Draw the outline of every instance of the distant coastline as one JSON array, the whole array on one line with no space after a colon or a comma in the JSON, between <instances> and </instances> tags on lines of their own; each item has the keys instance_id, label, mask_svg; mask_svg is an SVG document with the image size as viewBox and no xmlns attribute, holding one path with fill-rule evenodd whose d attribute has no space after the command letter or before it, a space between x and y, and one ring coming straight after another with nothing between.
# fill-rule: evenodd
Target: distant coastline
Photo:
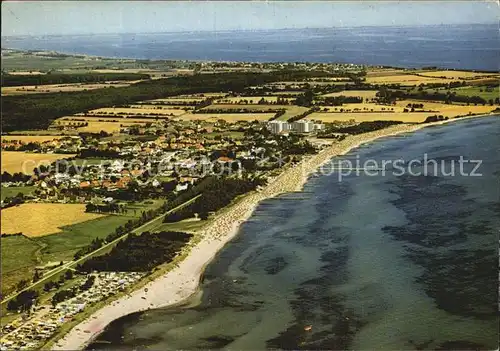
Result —
<instances>
[{"instance_id":1,"label":"distant coastline","mask_svg":"<svg viewBox=\"0 0 500 351\"><path fill-rule=\"evenodd\" d=\"M499 116L493 113L488 115L477 115L424 124L410 124L398 125L377 131L349 137L342 141L334 144L316 155L306 159L296 166L286 170L259 192L255 192L244 197L218 215L208 227L203 230L201 241L192 248L187 257L172 269L162 276L146 284L143 289L139 289L107 305L73 328L51 348L54 350L83 349L99 335L109 323L117 319L133 313L180 304L198 291L201 277L205 268L221 249L226 245L237 235L240 225L251 216L261 201L289 192L301 191L310 174L334 157L345 154L362 145L381 138L414 132L426 127L430 127L478 117Z\"/></svg>"},{"instance_id":2,"label":"distant coastline","mask_svg":"<svg viewBox=\"0 0 500 351\"><path fill-rule=\"evenodd\" d=\"M351 63L370 66L382 66L413 68L434 66L444 69L455 69L483 71L489 72L498 70L497 26L488 24L475 25L443 25L437 26L321 28L250 31L179 32L157 33L51 36L25 37L2 37L2 47L8 47L20 50L41 50L96 57L146 60L207 61L248 62L303 62L347 64ZM467 52L461 49L469 46ZM186 47L185 42L192 44Z\"/></svg>"},{"instance_id":3,"label":"distant coastline","mask_svg":"<svg viewBox=\"0 0 500 351\"><path fill-rule=\"evenodd\" d=\"M152 59L129 58L117 56L101 56L91 55L84 53L76 53L47 50L29 50L6 47L2 47L1 50L8 50L18 52L28 52L49 54L58 55L63 55L69 57L108 60L119 60L142 61L148 61L152 62L159 61L172 61L200 63L215 63L219 62L224 63L245 63L245 61L231 61L223 60L219 61L207 60L194 60L174 59L170 60ZM468 71L482 73L497 73L498 70L465 69L455 68L447 68L435 66L431 68L438 70L461 71ZM416 67L409 67L393 65L374 65L390 69L406 70L410 71L417 70L428 69L428 66ZM277 62L260 62L258 63L268 64L275 63ZM364 65L370 68L371 65ZM345 63L337 63L340 64L347 64Z\"/></svg>"}]
</instances>

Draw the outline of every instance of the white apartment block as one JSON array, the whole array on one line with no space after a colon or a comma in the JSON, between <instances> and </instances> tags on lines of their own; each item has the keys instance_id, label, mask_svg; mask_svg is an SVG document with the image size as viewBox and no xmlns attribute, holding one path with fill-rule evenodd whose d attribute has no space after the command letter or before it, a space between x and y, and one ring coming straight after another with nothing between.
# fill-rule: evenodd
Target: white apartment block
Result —
<instances>
[{"instance_id":1,"label":"white apartment block","mask_svg":"<svg viewBox=\"0 0 500 351\"><path fill-rule=\"evenodd\" d=\"M290 130L290 125L288 122L282 121L271 121L267 123L268 130L269 129L272 133L276 134Z\"/></svg>"},{"instance_id":2,"label":"white apartment block","mask_svg":"<svg viewBox=\"0 0 500 351\"><path fill-rule=\"evenodd\" d=\"M293 122L292 125L292 130L293 130L299 133L308 133L314 130L314 122L310 121L302 120L298 120L300 121Z\"/></svg>"},{"instance_id":3,"label":"white apartment block","mask_svg":"<svg viewBox=\"0 0 500 351\"><path fill-rule=\"evenodd\" d=\"M290 123L283 121L271 121L267 123L268 128L271 132L276 134L284 132L292 131L300 133L309 133L315 130L321 130L325 128L325 124L318 124L311 121L303 120Z\"/></svg>"}]
</instances>

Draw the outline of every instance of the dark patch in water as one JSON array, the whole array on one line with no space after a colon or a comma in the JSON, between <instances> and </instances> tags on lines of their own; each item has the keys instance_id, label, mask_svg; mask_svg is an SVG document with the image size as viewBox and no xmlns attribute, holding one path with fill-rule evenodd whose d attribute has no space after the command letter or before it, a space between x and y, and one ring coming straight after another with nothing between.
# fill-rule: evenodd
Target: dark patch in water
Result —
<instances>
[{"instance_id":1,"label":"dark patch in water","mask_svg":"<svg viewBox=\"0 0 500 351\"><path fill-rule=\"evenodd\" d=\"M476 350L487 350L491 349L484 345L462 340L459 340L455 341L448 341L441 344L435 349L438 350L469 350L467 351Z\"/></svg>"},{"instance_id":2,"label":"dark patch in water","mask_svg":"<svg viewBox=\"0 0 500 351\"><path fill-rule=\"evenodd\" d=\"M468 317L472 316L489 319L495 317L497 305L497 290L495 278L498 264L495 249L459 249L458 245L466 242L472 237L478 235L496 237L491 227L473 219L474 209L478 210L481 206L473 200L463 200L468 195L463 187L444 183L443 179L435 177L410 177L397 180L395 193L400 197L392 203L404 211L409 222L406 226L387 226L382 229L395 239L407 242L407 257L425 269L417 280L423 287L427 294L435 300L439 308L451 313Z\"/></svg>"},{"instance_id":3,"label":"dark patch in water","mask_svg":"<svg viewBox=\"0 0 500 351\"><path fill-rule=\"evenodd\" d=\"M320 269L322 276L310 279L301 283L299 288L294 291L296 298L290 301L291 308L295 319L295 324L289 327L274 338L267 341L267 348L290 349L332 349L339 350L348 348L349 344L356 333L362 326L361 318L345 308L343 304L344 297L340 294L332 295L331 287L341 284L347 280L346 264L349 257L348 245L323 253L320 258L321 262L325 263ZM313 326L311 331L307 331L303 328L309 325Z\"/></svg>"},{"instance_id":4,"label":"dark patch in water","mask_svg":"<svg viewBox=\"0 0 500 351\"><path fill-rule=\"evenodd\" d=\"M200 339L206 343L207 344L200 347L204 348L215 349L220 349L227 346L228 345L235 340L235 338L227 336L223 336L219 335L220 336L212 336Z\"/></svg>"},{"instance_id":5,"label":"dark patch in water","mask_svg":"<svg viewBox=\"0 0 500 351\"><path fill-rule=\"evenodd\" d=\"M284 257L279 256L281 257L277 257L270 260L266 268L265 269L266 273L272 275L276 274L280 272L287 266L287 263Z\"/></svg>"}]
</instances>

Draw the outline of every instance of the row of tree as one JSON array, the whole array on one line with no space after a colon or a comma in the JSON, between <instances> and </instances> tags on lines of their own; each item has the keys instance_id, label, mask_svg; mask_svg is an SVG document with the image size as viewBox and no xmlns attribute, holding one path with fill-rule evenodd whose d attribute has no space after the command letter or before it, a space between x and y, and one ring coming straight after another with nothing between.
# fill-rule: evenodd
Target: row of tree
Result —
<instances>
[{"instance_id":1,"label":"row of tree","mask_svg":"<svg viewBox=\"0 0 500 351\"><path fill-rule=\"evenodd\" d=\"M334 97L325 97L321 104L322 105L337 106L341 106L345 103L361 103L363 102L363 98L358 96L336 96Z\"/></svg>"},{"instance_id":2,"label":"row of tree","mask_svg":"<svg viewBox=\"0 0 500 351\"><path fill-rule=\"evenodd\" d=\"M288 118L288 122L292 122L297 121L301 119L314 112L316 112L320 110L320 108L319 106L315 106L304 112L289 119Z\"/></svg>"},{"instance_id":3,"label":"row of tree","mask_svg":"<svg viewBox=\"0 0 500 351\"><path fill-rule=\"evenodd\" d=\"M229 113L240 114L263 113L272 113L276 112L277 108L263 108L258 110L256 109L250 109L242 107L240 108L213 108L198 110L193 111L193 113L204 114L220 114Z\"/></svg>"},{"instance_id":4,"label":"row of tree","mask_svg":"<svg viewBox=\"0 0 500 351\"><path fill-rule=\"evenodd\" d=\"M18 193L18 194L12 197L7 196L7 197L4 198L2 208L6 208L16 206L24 203L25 201L25 195L21 192Z\"/></svg>"},{"instance_id":5,"label":"row of tree","mask_svg":"<svg viewBox=\"0 0 500 351\"><path fill-rule=\"evenodd\" d=\"M85 212L109 213L118 213L123 212L123 207L122 207L117 203L112 202L114 203L104 204L98 204L88 203L86 206Z\"/></svg>"},{"instance_id":6,"label":"row of tree","mask_svg":"<svg viewBox=\"0 0 500 351\"><path fill-rule=\"evenodd\" d=\"M16 172L12 174L6 171L4 171L0 176L0 183L11 182L22 182L24 183L31 179L31 176L25 174L21 172Z\"/></svg>"}]
</instances>

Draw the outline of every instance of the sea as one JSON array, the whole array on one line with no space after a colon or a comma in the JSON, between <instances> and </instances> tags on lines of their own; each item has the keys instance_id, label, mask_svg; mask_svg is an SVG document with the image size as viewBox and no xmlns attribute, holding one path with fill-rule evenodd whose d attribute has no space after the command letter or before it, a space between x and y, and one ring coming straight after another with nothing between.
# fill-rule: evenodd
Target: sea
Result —
<instances>
[{"instance_id":1,"label":"sea","mask_svg":"<svg viewBox=\"0 0 500 351\"><path fill-rule=\"evenodd\" d=\"M428 127L413 133L379 139L332 159L321 172L310 177L302 191L286 194L261 202L249 220L242 224L237 235L208 266L203 276L200 291L183 305L131 314L110 324L87 349L129 350L135 349L174 350L213 349L252 350L274 349L385 350L488 350L498 348L498 246L500 219L500 115ZM371 165L370 172L356 172L340 177L339 161ZM425 160L434 160L438 166L424 169ZM375 174L384 160L387 172ZM399 159L404 172L390 164Z\"/></svg>"},{"instance_id":2,"label":"sea","mask_svg":"<svg viewBox=\"0 0 500 351\"><path fill-rule=\"evenodd\" d=\"M2 37L2 48L10 48L30 50L50 50L72 54L82 54L105 57L165 60L200 60L223 61L280 62L298 62L347 63L415 68L433 66L449 69L463 69L493 71L499 71L500 53L498 25L479 24L469 25L445 25L410 27L375 27L298 29L247 31L221 31L199 32L87 35L16 37Z\"/></svg>"}]
</instances>

